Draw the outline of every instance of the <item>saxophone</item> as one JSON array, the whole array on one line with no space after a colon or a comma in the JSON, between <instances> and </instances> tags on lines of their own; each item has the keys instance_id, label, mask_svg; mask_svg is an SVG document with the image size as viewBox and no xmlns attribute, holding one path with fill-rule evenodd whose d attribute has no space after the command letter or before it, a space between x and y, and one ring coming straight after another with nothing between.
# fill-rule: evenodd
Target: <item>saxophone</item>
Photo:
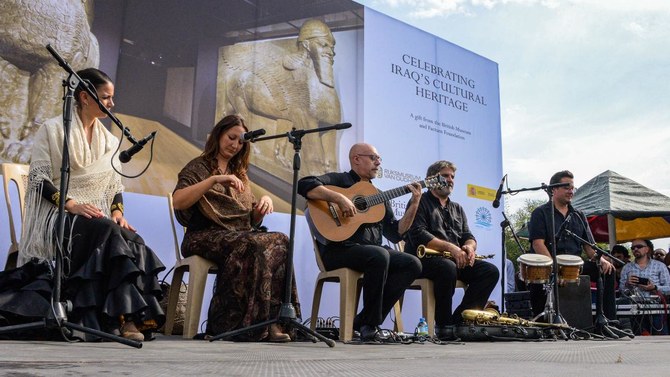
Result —
<instances>
[{"instance_id":1,"label":"saxophone","mask_svg":"<svg viewBox=\"0 0 670 377\"><path fill-rule=\"evenodd\" d=\"M453 259L449 251L439 251L425 247L424 245L419 245L417 248L417 257L420 258L437 256L446 258ZM489 255L475 255L475 260L493 259L494 253Z\"/></svg>"},{"instance_id":2,"label":"saxophone","mask_svg":"<svg viewBox=\"0 0 670 377\"><path fill-rule=\"evenodd\" d=\"M506 314L501 315L497 310L490 308L483 310L466 309L462 313L463 320L467 322L479 325L505 325L531 327L543 327L556 328L573 329L569 325L560 323L556 324L537 322L526 320L515 316L511 317Z\"/></svg>"}]
</instances>

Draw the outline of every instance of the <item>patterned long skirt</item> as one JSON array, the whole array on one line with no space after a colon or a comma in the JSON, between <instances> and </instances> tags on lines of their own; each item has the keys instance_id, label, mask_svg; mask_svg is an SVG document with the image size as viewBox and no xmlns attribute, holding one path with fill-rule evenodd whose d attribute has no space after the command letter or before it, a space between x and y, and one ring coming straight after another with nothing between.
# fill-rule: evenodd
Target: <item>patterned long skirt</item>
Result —
<instances>
[{"instance_id":1,"label":"patterned long skirt","mask_svg":"<svg viewBox=\"0 0 670 377\"><path fill-rule=\"evenodd\" d=\"M182 254L186 256L199 255L218 264L218 271L212 299L210 303L206 332L212 336L248 326L277 317L284 296L285 286L285 264L288 251L288 238L285 234L276 232L232 232L218 228L211 228L200 231L188 231L182 244ZM267 335L267 328L239 335L235 340L244 341L254 341L263 340ZM292 279L292 302L296 309L296 314L300 318L300 311L295 279Z\"/></svg>"}]
</instances>

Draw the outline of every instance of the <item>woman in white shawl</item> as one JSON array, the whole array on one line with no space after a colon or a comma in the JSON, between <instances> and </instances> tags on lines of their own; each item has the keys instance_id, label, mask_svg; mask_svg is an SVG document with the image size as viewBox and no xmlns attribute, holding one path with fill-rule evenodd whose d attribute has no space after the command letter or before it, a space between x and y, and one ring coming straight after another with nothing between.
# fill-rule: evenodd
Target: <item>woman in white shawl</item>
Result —
<instances>
[{"instance_id":1,"label":"woman in white shawl","mask_svg":"<svg viewBox=\"0 0 670 377\"><path fill-rule=\"evenodd\" d=\"M120 172L119 159L112 159L119 140L109 132L98 119L107 117L91 96L80 85L75 92L76 106L73 113L69 142L70 176L67 197L63 198L59 190L63 137L62 116L46 121L35 135L26 200L26 208L19 254L19 266L31 260L53 260L57 230L56 223L59 200L65 200L66 215L65 219L63 299L72 301L74 310L68 315L68 320L87 327L119 334L126 338L138 341L144 341L143 331L160 326L165 319L159 304L161 293L156 274L165 268L152 250L148 248L123 216L122 184L119 176L111 167L112 162ZM105 73L90 67L77 73L94 88L102 104L109 110L113 107L114 85Z\"/></svg>"}]
</instances>

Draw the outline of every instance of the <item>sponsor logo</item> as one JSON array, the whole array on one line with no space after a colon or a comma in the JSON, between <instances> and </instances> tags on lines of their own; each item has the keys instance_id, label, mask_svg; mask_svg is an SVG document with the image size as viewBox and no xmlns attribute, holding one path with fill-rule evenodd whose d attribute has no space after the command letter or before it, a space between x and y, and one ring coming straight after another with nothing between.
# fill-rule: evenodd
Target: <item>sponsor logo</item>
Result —
<instances>
[{"instance_id":1,"label":"sponsor logo","mask_svg":"<svg viewBox=\"0 0 670 377\"><path fill-rule=\"evenodd\" d=\"M380 168L377 174L377 178L384 178L401 182L405 182L409 183L419 181L423 179L423 177L418 176L414 174L402 172L391 169Z\"/></svg>"},{"instance_id":2,"label":"sponsor logo","mask_svg":"<svg viewBox=\"0 0 670 377\"><path fill-rule=\"evenodd\" d=\"M483 207L479 207L475 212L475 225L480 228L489 229L492 227L492 217L491 213L488 208Z\"/></svg>"},{"instance_id":3,"label":"sponsor logo","mask_svg":"<svg viewBox=\"0 0 670 377\"><path fill-rule=\"evenodd\" d=\"M469 197L491 202L495 199L496 189L492 189L485 187L472 184L467 184L467 196Z\"/></svg>"}]
</instances>

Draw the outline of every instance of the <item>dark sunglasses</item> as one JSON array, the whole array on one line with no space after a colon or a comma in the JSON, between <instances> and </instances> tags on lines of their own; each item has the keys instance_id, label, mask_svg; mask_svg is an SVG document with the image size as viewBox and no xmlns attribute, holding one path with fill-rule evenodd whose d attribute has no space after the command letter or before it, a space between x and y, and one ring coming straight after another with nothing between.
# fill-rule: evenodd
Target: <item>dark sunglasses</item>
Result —
<instances>
[{"instance_id":1,"label":"dark sunglasses","mask_svg":"<svg viewBox=\"0 0 670 377\"><path fill-rule=\"evenodd\" d=\"M644 247L646 247L646 245L632 245L631 248L631 250L635 250L640 249Z\"/></svg>"}]
</instances>

